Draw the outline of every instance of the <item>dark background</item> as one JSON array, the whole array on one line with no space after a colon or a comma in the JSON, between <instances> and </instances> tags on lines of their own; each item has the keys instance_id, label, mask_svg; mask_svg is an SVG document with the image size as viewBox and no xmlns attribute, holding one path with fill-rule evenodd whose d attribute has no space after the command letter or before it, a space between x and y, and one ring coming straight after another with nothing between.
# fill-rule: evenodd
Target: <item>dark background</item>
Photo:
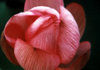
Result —
<instances>
[{"instance_id":1,"label":"dark background","mask_svg":"<svg viewBox=\"0 0 100 70\"><path fill-rule=\"evenodd\" d=\"M85 11L86 15L86 27L84 35L82 39L80 40L83 41L90 41L91 43L91 54L89 62L87 64L83 70L100 70L100 48L99 44L100 44L99 38L100 34L99 36L100 30L99 32L100 28L100 24L99 26L100 22L100 4L99 0L98 1L96 0L64 0L65 6L70 3L72 2L76 2L82 5ZM10 17L19 12L23 11L24 5L24 0L0 0L0 36L6 23ZM14 65L8 61L8 60L3 53L1 49L0 47L0 70L24 70L18 66Z\"/></svg>"}]
</instances>

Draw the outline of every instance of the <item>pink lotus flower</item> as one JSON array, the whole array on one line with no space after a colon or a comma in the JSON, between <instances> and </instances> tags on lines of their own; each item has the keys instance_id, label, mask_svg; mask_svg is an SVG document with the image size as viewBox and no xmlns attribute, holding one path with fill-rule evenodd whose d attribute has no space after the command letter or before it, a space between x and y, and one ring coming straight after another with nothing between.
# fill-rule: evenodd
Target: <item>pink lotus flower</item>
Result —
<instances>
[{"instance_id":1,"label":"pink lotus flower","mask_svg":"<svg viewBox=\"0 0 100 70\"><path fill-rule=\"evenodd\" d=\"M21 66L23 69L28 70L79 70L83 68L86 64L89 58L90 52L90 43L87 41L80 43L80 38L82 37L85 27L85 16L83 8L78 4L74 3L69 4L65 9L63 5L63 0L26 0L25 5L24 12L17 14L10 18L10 19L7 23L4 29L1 40L1 47L3 51L9 60L13 63Z\"/></svg>"}]
</instances>

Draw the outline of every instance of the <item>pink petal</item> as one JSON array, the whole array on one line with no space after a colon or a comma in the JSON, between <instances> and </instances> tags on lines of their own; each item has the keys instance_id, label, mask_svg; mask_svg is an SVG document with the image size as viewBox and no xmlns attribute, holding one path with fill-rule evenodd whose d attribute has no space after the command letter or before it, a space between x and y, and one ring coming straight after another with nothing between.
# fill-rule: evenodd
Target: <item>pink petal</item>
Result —
<instances>
[{"instance_id":1,"label":"pink petal","mask_svg":"<svg viewBox=\"0 0 100 70\"><path fill-rule=\"evenodd\" d=\"M88 51L90 51L91 47L91 46L90 42L86 41L82 42L81 42L76 55L79 57L79 56L83 55Z\"/></svg>"},{"instance_id":2,"label":"pink petal","mask_svg":"<svg viewBox=\"0 0 100 70\"><path fill-rule=\"evenodd\" d=\"M56 43L57 45L56 40L57 42L58 32L58 25L52 22L55 22L51 20L51 22L49 18L50 17L41 17L37 19L31 26L30 28L29 26L28 32L27 30L26 35L27 33L26 38L29 37L29 39L32 39L27 42L30 43L33 47L41 49L46 51L49 52L53 53L56 52L57 47ZM45 24L46 24L50 24L46 26ZM45 25L45 28L44 26Z\"/></svg>"},{"instance_id":3,"label":"pink petal","mask_svg":"<svg viewBox=\"0 0 100 70\"><path fill-rule=\"evenodd\" d=\"M56 69L57 70L81 70L86 64L89 59L90 53L90 46L91 46L89 42L82 42L79 47L78 50L78 51L74 59L69 65L67 64L63 66Z\"/></svg>"},{"instance_id":4,"label":"pink petal","mask_svg":"<svg viewBox=\"0 0 100 70\"><path fill-rule=\"evenodd\" d=\"M26 11L32 8L32 7L41 6L45 6L49 7L54 8L59 11L60 7L60 5L63 5L63 0L26 0L24 8L24 11Z\"/></svg>"},{"instance_id":5,"label":"pink petal","mask_svg":"<svg viewBox=\"0 0 100 70\"><path fill-rule=\"evenodd\" d=\"M26 32L26 40L30 40L37 31L40 31L38 30L42 27L43 30L43 26L45 28L49 26L50 25L56 23L54 24L58 23L56 24L60 23L60 16L58 12L54 9L48 7L40 6L39 7L35 7L29 10L29 11L33 13L33 12L37 13L41 15L41 17L40 17L34 22L29 26Z\"/></svg>"},{"instance_id":6,"label":"pink petal","mask_svg":"<svg viewBox=\"0 0 100 70\"><path fill-rule=\"evenodd\" d=\"M29 11L34 12L37 14L41 13L42 15L40 16L48 15L48 16L52 15L57 17L59 20L60 18L59 12L52 8L45 6L38 6L36 7L35 7L29 10ZM37 12L39 13L36 13Z\"/></svg>"},{"instance_id":7,"label":"pink petal","mask_svg":"<svg viewBox=\"0 0 100 70\"><path fill-rule=\"evenodd\" d=\"M48 16L43 16L45 17L40 17L33 23L29 26L26 32L26 36L24 37L26 37L26 41L30 41L37 32L39 32L39 30L43 24L44 23L46 23L44 22L50 19L50 17Z\"/></svg>"},{"instance_id":8,"label":"pink petal","mask_svg":"<svg viewBox=\"0 0 100 70\"><path fill-rule=\"evenodd\" d=\"M50 54L45 52L38 49L36 49L30 46L26 43L19 39L16 41L14 52L17 59L20 65L26 70L55 70L56 66L57 68L60 62L59 61L59 57L58 56L54 54Z\"/></svg>"},{"instance_id":9,"label":"pink petal","mask_svg":"<svg viewBox=\"0 0 100 70\"><path fill-rule=\"evenodd\" d=\"M31 12L23 12L25 13L20 13L16 15L11 18L10 19L7 23L4 30L4 34L7 41L8 43L9 41L9 44L13 47L17 38L20 38L24 40L24 34L27 27L27 26L33 22L34 22L34 20L38 17L34 15L37 15Z\"/></svg>"},{"instance_id":10,"label":"pink petal","mask_svg":"<svg viewBox=\"0 0 100 70\"><path fill-rule=\"evenodd\" d=\"M25 38L27 42L31 44L34 48L38 48L43 50L47 52L54 53L56 53L57 49L57 39L59 31L60 16L59 15L57 11L48 7L44 7L40 6L42 7L35 7L32 9L31 10L31 11L35 11L35 10L42 13L43 15L36 20L35 22L30 25L30 28L29 26L25 34Z\"/></svg>"},{"instance_id":11,"label":"pink petal","mask_svg":"<svg viewBox=\"0 0 100 70\"><path fill-rule=\"evenodd\" d=\"M18 65L18 63L14 55L14 49L10 46L8 44L6 41L6 40L3 34L2 35L0 42L1 48L8 59L14 64Z\"/></svg>"},{"instance_id":12,"label":"pink petal","mask_svg":"<svg viewBox=\"0 0 100 70\"><path fill-rule=\"evenodd\" d=\"M80 43L80 47L79 47L76 55L75 58L76 59L74 63L78 63L76 62L79 61L79 65L80 69L81 69L85 66L88 61L90 56L90 52L91 46L90 42L86 41ZM78 69L78 64L77 67ZM81 60L79 60L79 59L80 59ZM74 64L73 63L73 65L74 65Z\"/></svg>"},{"instance_id":13,"label":"pink petal","mask_svg":"<svg viewBox=\"0 0 100 70\"><path fill-rule=\"evenodd\" d=\"M73 17L69 11L62 6L60 12L62 23L60 25L60 32L58 42L59 49L59 53L61 58L62 63L66 63L67 64L68 63L72 60L76 53L77 49L79 45L80 36L79 33L77 25Z\"/></svg>"},{"instance_id":14,"label":"pink petal","mask_svg":"<svg viewBox=\"0 0 100 70\"><path fill-rule=\"evenodd\" d=\"M79 29L81 37L82 37L83 33L84 33L86 20L85 15L84 8L83 10L82 6L76 3L72 3L70 4L66 7L70 12L71 12L75 19L79 27Z\"/></svg>"}]
</instances>

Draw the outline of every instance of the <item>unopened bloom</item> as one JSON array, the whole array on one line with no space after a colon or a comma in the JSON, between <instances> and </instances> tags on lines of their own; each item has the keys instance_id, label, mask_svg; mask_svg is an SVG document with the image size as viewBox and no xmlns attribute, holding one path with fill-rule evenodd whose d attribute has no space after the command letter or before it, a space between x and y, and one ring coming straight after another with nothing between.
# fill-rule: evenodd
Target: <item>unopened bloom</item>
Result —
<instances>
[{"instance_id":1,"label":"unopened bloom","mask_svg":"<svg viewBox=\"0 0 100 70\"><path fill-rule=\"evenodd\" d=\"M26 70L78 70L82 69L85 65L89 58L90 48L90 43L88 42L84 42L80 43L80 39L82 36L84 31L85 25L85 16L83 8L79 5L75 3L70 4L66 7L68 8L64 8L62 0L26 0L24 11L24 12L19 13L10 18L5 27L2 36L1 43L1 47L6 55L10 61L22 67Z\"/></svg>"}]
</instances>

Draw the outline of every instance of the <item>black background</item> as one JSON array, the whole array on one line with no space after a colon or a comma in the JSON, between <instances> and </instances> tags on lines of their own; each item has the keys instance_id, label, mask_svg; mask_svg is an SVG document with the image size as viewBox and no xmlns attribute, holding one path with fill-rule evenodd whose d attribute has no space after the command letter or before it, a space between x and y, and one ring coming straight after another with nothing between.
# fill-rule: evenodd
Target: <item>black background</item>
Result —
<instances>
[{"instance_id":1,"label":"black background","mask_svg":"<svg viewBox=\"0 0 100 70\"><path fill-rule=\"evenodd\" d=\"M100 4L99 0L98 1L96 0L64 0L65 6L72 2L76 2L82 5L85 11L86 17L86 27L85 32L81 40L82 41L90 41L91 43L91 56L89 61L86 66L85 66L83 70L100 70L100 48L99 44L100 44L99 38L100 34L99 36L100 30L99 32L100 28ZM23 11L24 5L24 0L0 0L0 36L1 34L3 29L6 23L10 17L19 12ZM0 70L24 70L18 66L14 65L8 61L8 60L3 53L1 49L0 47Z\"/></svg>"}]
</instances>

